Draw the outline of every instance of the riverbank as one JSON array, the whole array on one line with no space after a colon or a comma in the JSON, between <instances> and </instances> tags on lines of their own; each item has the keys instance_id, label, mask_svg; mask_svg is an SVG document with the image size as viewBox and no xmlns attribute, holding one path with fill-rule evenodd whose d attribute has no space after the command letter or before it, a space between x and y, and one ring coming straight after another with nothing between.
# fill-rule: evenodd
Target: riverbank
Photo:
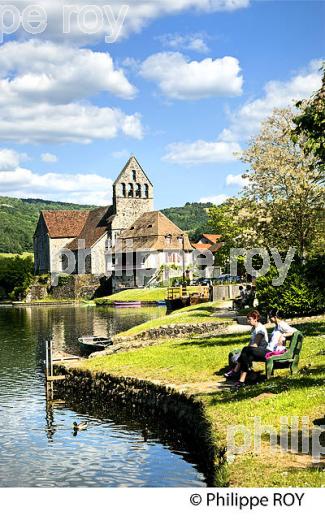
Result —
<instances>
[{"instance_id":1,"label":"riverbank","mask_svg":"<svg viewBox=\"0 0 325 520\"><path fill-rule=\"evenodd\" d=\"M325 321L323 316L303 322L297 321L297 327L304 333L304 343L300 360L300 372L294 376L289 376L287 370L277 371L274 378L246 388L237 392L233 392L231 386L224 382L223 373L227 362L228 352L233 349L245 345L248 339L247 333L216 333L209 337L196 335L178 339L161 340L147 346L109 356L98 357L78 363L78 370L89 371L94 375L103 374L119 378L130 378L156 385L171 388L176 392L199 400L203 405L211 426L211 430L218 453L227 447L227 433L230 427L238 426L245 427L252 442L257 420L263 424L273 427L275 432L280 433L280 417L287 417L290 422L294 416L299 419L299 436L302 430L301 417L307 417L309 431L322 421L324 414L325 350ZM228 452L228 485L241 487L304 486L320 487L324 484L324 467L312 462L311 452L298 454L285 451L277 444L276 455L270 451L268 440L264 434L259 452L255 453L251 446L247 452L238 455ZM265 368L260 364L262 373Z\"/></svg>"}]
</instances>

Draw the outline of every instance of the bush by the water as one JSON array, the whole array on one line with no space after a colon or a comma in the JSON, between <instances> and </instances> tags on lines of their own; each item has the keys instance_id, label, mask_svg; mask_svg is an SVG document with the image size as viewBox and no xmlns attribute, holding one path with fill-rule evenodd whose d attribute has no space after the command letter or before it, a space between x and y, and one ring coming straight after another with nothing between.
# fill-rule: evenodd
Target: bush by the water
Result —
<instances>
[{"instance_id":1,"label":"bush by the water","mask_svg":"<svg viewBox=\"0 0 325 520\"><path fill-rule=\"evenodd\" d=\"M272 267L266 276L261 277L257 279L256 284L257 295L260 311L265 313L272 308L276 308L280 310L288 317L293 316L314 315L325 311L325 255L308 260L304 265L298 261L292 264L286 277L283 284L277 287L272 284L272 280L278 277L278 272L275 266Z\"/></svg>"},{"instance_id":2,"label":"bush by the water","mask_svg":"<svg viewBox=\"0 0 325 520\"><path fill-rule=\"evenodd\" d=\"M0 298L4 299L8 297L13 300L18 298L19 296L24 297L29 286L32 281L34 268L32 255L21 256L17 255L18 256L0 256Z\"/></svg>"}]
</instances>

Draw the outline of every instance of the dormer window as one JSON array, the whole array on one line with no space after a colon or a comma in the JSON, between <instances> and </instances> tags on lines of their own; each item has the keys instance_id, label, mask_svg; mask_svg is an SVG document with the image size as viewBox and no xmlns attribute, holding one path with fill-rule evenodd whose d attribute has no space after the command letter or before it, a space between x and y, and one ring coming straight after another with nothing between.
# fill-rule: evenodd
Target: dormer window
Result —
<instances>
[{"instance_id":1,"label":"dormer window","mask_svg":"<svg viewBox=\"0 0 325 520\"><path fill-rule=\"evenodd\" d=\"M136 170L132 170L132 178L133 182L136 182L137 178L137 175Z\"/></svg>"}]
</instances>

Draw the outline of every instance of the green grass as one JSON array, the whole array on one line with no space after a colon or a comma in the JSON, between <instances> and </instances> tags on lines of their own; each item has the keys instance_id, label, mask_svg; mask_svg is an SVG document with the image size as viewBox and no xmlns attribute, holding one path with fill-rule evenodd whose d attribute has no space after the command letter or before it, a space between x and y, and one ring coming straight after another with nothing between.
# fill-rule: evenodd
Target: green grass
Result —
<instances>
[{"instance_id":1,"label":"green grass","mask_svg":"<svg viewBox=\"0 0 325 520\"><path fill-rule=\"evenodd\" d=\"M115 301L139 301L143 302L150 301L159 301L164 300L167 296L167 288L146 288L144 289L131 289L125 290L115 294L101 298L95 300L96 304L101 305L110 304ZM198 288L194 286L190 286L188 289L190 293L197 292Z\"/></svg>"},{"instance_id":2,"label":"green grass","mask_svg":"<svg viewBox=\"0 0 325 520\"><path fill-rule=\"evenodd\" d=\"M237 425L244 425L253 436L254 417L260 417L262 424L273 426L279 432L280 416L309 417L309 427L313 427L313 420L322 418L324 414L325 352L325 321L318 318L307 323L300 323L296 326L304 333L304 342L300 360L300 372L294 376L290 376L288 369L276 371L276 377L257 385L249 386L235 393L226 388L218 391L213 389L213 384L224 380L222 375L226 365L228 352L234 348L241 347L247 343L248 336L244 334L236 334L197 339L191 338L167 341L159 344L131 351L84 361L82 367L89 369L119 375L155 380L165 384L194 385L195 391L204 402L219 444L226 445L227 427ZM325 486L325 472L312 464L309 456L279 452L276 456L271 453L266 438L263 437L261 453L255 453L251 450L244 454L237 455L234 462L229 465L230 484L234 486L249 487ZM254 366L264 371L263 363ZM185 311L186 322L188 317ZM211 388L206 390L208 384Z\"/></svg>"},{"instance_id":3,"label":"green grass","mask_svg":"<svg viewBox=\"0 0 325 520\"><path fill-rule=\"evenodd\" d=\"M25 258L31 256L29 257L34 257L33 253L27 252L19 254L11 253L0 253L0 257L7 258L13 258L17 256L22 257L20 258Z\"/></svg>"},{"instance_id":4,"label":"green grass","mask_svg":"<svg viewBox=\"0 0 325 520\"><path fill-rule=\"evenodd\" d=\"M127 290L105 297L96 299L94 303L101 305L109 304L115 301L157 301L164 300L166 296L167 292L166 288L151 288L147 289L131 289Z\"/></svg>"},{"instance_id":5,"label":"green grass","mask_svg":"<svg viewBox=\"0 0 325 520\"><path fill-rule=\"evenodd\" d=\"M166 325L189 324L189 325L202 323L225 322L230 321L228 320L214 317L212 314L216 309L218 302L204 303L193 306L189 306L179 310L175 311L168 315L153 319L118 334L119 337L126 337L146 331L153 328L158 328Z\"/></svg>"}]
</instances>

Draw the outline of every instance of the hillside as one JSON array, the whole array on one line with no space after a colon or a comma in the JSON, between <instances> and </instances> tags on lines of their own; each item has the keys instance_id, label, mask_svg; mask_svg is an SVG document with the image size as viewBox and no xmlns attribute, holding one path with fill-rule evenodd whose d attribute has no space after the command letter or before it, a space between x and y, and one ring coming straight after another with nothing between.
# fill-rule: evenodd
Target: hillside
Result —
<instances>
[{"instance_id":1,"label":"hillside","mask_svg":"<svg viewBox=\"0 0 325 520\"><path fill-rule=\"evenodd\" d=\"M40 210L71 209L88 209L87 206L78 205L67 203L54 202L35 199L20 199L5 197L0 197L0 253L19 253L33 251L33 236L39 216Z\"/></svg>"},{"instance_id":2,"label":"hillside","mask_svg":"<svg viewBox=\"0 0 325 520\"><path fill-rule=\"evenodd\" d=\"M71 209L82 209L87 210L89 206L66 203L48 201L36 199L19 199L7 197L0 197L0 253L19 253L33 251L33 236L38 219L40 210ZM163 209L162 212L183 230L189 232L191 239L195 240L200 232L208 231L207 220L208 219L206 209L212 204L188 203L184 207Z\"/></svg>"}]
</instances>

